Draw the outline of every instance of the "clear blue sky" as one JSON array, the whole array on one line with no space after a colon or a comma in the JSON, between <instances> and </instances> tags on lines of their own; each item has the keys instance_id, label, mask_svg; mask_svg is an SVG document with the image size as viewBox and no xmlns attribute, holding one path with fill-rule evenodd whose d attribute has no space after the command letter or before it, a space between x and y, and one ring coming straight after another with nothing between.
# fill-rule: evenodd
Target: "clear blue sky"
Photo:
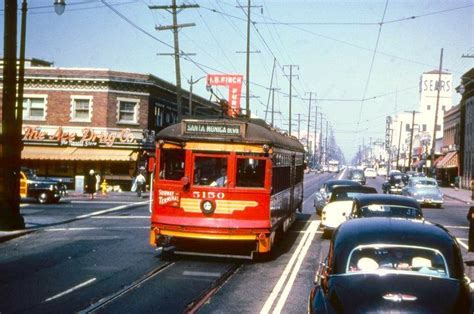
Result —
<instances>
[{"instance_id":1,"label":"clear blue sky","mask_svg":"<svg viewBox=\"0 0 474 314\"><path fill-rule=\"evenodd\" d=\"M251 54L251 95L260 96L251 100L251 112L263 117L267 102L273 59L277 58L275 86L282 89L276 97L277 125L286 130L288 117L288 81L282 70L283 65L294 64L300 67L293 72L299 76L293 80L293 130L296 135L298 112L306 120L308 109L307 92L317 92L317 104L330 122L347 160L352 158L363 140L384 138L385 116L398 111L416 109L419 100L418 87L420 74L438 68L441 47L445 49L443 68L453 73L453 81L457 86L460 76L474 65L474 58L460 58L464 54L474 54L474 1L437 1L429 0L397 1L393 0L353 1L288 1L252 0L252 4L260 7L252 9L251 50L260 50L259 54ZM104 68L153 74L171 82L175 83L174 62L170 56L157 56L157 53L169 53L173 41L171 31L156 31L154 26L171 24L171 14L161 10L152 11L147 6L170 4L172 0L66 0L66 10L62 16L56 16L52 6L53 0L29 0L26 57L45 59L60 67ZM238 5L246 5L247 0L177 0L178 3L199 4L201 8L184 10L177 16L180 23L196 23L195 27L185 28L180 31L180 48L187 53L197 53L191 58L201 66L182 60L182 79L184 88L188 88L186 81L191 75L196 79L208 73L239 73L245 75L245 54L235 52L245 50L246 34L246 13ZM194 87L197 93L208 98L204 79ZM373 58L379 32L377 52ZM124 17L141 29L134 28ZM459 97L455 94L454 102L459 102ZM360 101L363 97L376 99ZM304 121L302 132L307 128ZM223 88L221 94L228 95ZM3 35L3 22L0 26Z\"/></svg>"}]
</instances>

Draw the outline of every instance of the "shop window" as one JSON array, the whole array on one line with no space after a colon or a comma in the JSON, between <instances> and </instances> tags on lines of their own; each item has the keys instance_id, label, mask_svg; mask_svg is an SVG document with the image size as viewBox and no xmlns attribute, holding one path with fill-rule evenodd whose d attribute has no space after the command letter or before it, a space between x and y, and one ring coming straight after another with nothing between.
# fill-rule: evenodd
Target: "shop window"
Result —
<instances>
[{"instance_id":1,"label":"shop window","mask_svg":"<svg viewBox=\"0 0 474 314\"><path fill-rule=\"evenodd\" d=\"M436 125L436 131L441 131L441 125L437 124L439 125Z\"/></svg>"},{"instance_id":2,"label":"shop window","mask_svg":"<svg viewBox=\"0 0 474 314\"><path fill-rule=\"evenodd\" d=\"M131 124L137 124L138 122L138 114L139 100L135 99L132 99L118 98L117 112L118 116L117 117L118 123Z\"/></svg>"},{"instance_id":3,"label":"shop window","mask_svg":"<svg viewBox=\"0 0 474 314\"><path fill-rule=\"evenodd\" d=\"M47 95L25 95L23 101L23 120L46 120Z\"/></svg>"},{"instance_id":4,"label":"shop window","mask_svg":"<svg viewBox=\"0 0 474 314\"><path fill-rule=\"evenodd\" d=\"M409 131L411 131L410 124L406 124L406 129L407 133Z\"/></svg>"},{"instance_id":5,"label":"shop window","mask_svg":"<svg viewBox=\"0 0 474 314\"><path fill-rule=\"evenodd\" d=\"M236 186L239 187L264 187L265 175L265 160L260 159L246 158L238 158L237 163Z\"/></svg>"},{"instance_id":6,"label":"shop window","mask_svg":"<svg viewBox=\"0 0 474 314\"><path fill-rule=\"evenodd\" d=\"M431 109L431 105L427 105L427 110L429 111Z\"/></svg>"},{"instance_id":7,"label":"shop window","mask_svg":"<svg viewBox=\"0 0 474 314\"><path fill-rule=\"evenodd\" d=\"M422 131L427 131L427 126L428 125L424 124L422 126Z\"/></svg>"},{"instance_id":8,"label":"shop window","mask_svg":"<svg viewBox=\"0 0 474 314\"><path fill-rule=\"evenodd\" d=\"M92 96L71 96L71 121L78 121L91 122L92 114Z\"/></svg>"}]
</instances>

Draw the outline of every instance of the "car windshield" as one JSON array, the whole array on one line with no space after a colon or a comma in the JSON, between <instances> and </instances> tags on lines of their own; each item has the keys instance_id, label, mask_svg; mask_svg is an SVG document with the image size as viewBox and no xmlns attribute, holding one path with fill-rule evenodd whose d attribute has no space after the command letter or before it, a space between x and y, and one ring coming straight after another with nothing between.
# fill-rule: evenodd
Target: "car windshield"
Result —
<instances>
[{"instance_id":1,"label":"car windshield","mask_svg":"<svg viewBox=\"0 0 474 314\"><path fill-rule=\"evenodd\" d=\"M402 181L402 176L400 175L396 175L398 176L391 176L390 179L390 183L393 184L401 183Z\"/></svg>"},{"instance_id":2,"label":"car windshield","mask_svg":"<svg viewBox=\"0 0 474 314\"><path fill-rule=\"evenodd\" d=\"M375 244L371 245L366 245L357 247L351 251L347 262L346 273L350 273L354 274L366 272L401 272L409 274L447 278L449 275L445 257L437 250L429 248L413 246L381 244Z\"/></svg>"},{"instance_id":3,"label":"car windshield","mask_svg":"<svg viewBox=\"0 0 474 314\"><path fill-rule=\"evenodd\" d=\"M352 174L352 178L361 178L363 177L363 173L361 172L353 172Z\"/></svg>"},{"instance_id":4,"label":"car windshield","mask_svg":"<svg viewBox=\"0 0 474 314\"><path fill-rule=\"evenodd\" d=\"M422 217L421 212L415 208L397 205L381 204L372 204L365 206L361 207L360 212L362 217L383 217L408 218L417 219Z\"/></svg>"},{"instance_id":5,"label":"car windshield","mask_svg":"<svg viewBox=\"0 0 474 314\"><path fill-rule=\"evenodd\" d=\"M416 186L437 186L437 183L435 181L427 180L416 180L415 183Z\"/></svg>"},{"instance_id":6,"label":"car windshield","mask_svg":"<svg viewBox=\"0 0 474 314\"><path fill-rule=\"evenodd\" d=\"M342 201L353 200L354 198L355 197L362 194L367 194L362 192L357 192L346 191L342 192L332 193L331 198L334 201Z\"/></svg>"}]
</instances>

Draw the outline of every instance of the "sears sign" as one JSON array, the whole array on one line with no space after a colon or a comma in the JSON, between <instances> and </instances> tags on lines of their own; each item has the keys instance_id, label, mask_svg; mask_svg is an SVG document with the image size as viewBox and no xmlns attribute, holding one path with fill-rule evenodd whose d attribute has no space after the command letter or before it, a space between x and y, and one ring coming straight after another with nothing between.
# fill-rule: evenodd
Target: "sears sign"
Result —
<instances>
[{"instance_id":1,"label":"sears sign","mask_svg":"<svg viewBox=\"0 0 474 314\"><path fill-rule=\"evenodd\" d=\"M452 75L447 73L441 75L441 80L439 81L439 73L426 73L422 75L420 82L420 88L421 98L426 97L437 97L438 89L439 87L440 91L440 97L447 98L451 98L452 96L453 85L452 84Z\"/></svg>"}]
</instances>

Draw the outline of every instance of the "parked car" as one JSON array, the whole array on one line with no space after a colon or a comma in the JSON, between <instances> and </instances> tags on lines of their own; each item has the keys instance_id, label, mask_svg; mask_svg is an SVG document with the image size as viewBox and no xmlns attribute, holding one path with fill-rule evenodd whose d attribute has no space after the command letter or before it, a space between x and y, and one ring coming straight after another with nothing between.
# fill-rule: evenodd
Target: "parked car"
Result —
<instances>
[{"instance_id":1,"label":"parked car","mask_svg":"<svg viewBox=\"0 0 474 314\"><path fill-rule=\"evenodd\" d=\"M388 178L382 185L382 187L383 193L394 194L401 194L402 190L405 185L403 181L403 175L400 173L391 173Z\"/></svg>"},{"instance_id":2,"label":"parked car","mask_svg":"<svg viewBox=\"0 0 474 314\"><path fill-rule=\"evenodd\" d=\"M441 208L444 202L444 195L439 188L436 180L431 178L421 177L412 177L405 188L402 189L402 195L413 197L419 204L428 205L434 205L439 208Z\"/></svg>"},{"instance_id":3,"label":"parked car","mask_svg":"<svg viewBox=\"0 0 474 314\"><path fill-rule=\"evenodd\" d=\"M364 171L364 176L367 178L376 178L377 174L375 170L376 169L370 168L366 168Z\"/></svg>"},{"instance_id":4,"label":"parked car","mask_svg":"<svg viewBox=\"0 0 474 314\"><path fill-rule=\"evenodd\" d=\"M353 181L358 182L362 185L365 185L366 183L366 178L364 174L364 171L359 169L354 169L350 172L349 177L349 179Z\"/></svg>"},{"instance_id":5,"label":"parked car","mask_svg":"<svg viewBox=\"0 0 474 314\"><path fill-rule=\"evenodd\" d=\"M55 203L59 202L60 198L65 193L66 189L65 185L60 182L54 180L42 179L38 178L32 169L24 168L20 171L20 198L33 198L37 200L40 204L49 203Z\"/></svg>"},{"instance_id":6,"label":"parked car","mask_svg":"<svg viewBox=\"0 0 474 314\"><path fill-rule=\"evenodd\" d=\"M409 219L423 219L423 213L419 204L413 198L397 195L390 195L379 194L375 195L359 195L354 197L352 208L349 218L378 217L404 218Z\"/></svg>"},{"instance_id":7,"label":"parked car","mask_svg":"<svg viewBox=\"0 0 474 314\"><path fill-rule=\"evenodd\" d=\"M336 186L360 186L360 183L349 180L329 180L323 184L319 191L314 194L314 206L317 214L320 215L324 206L327 204L331 196L332 189Z\"/></svg>"},{"instance_id":8,"label":"parked car","mask_svg":"<svg viewBox=\"0 0 474 314\"><path fill-rule=\"evenodd\" d=\"M362 186L337 186L333 188L329 201L322 210L321 219L321 226L323 229L323 238L328 237L332 231L336 229L340 224L346 221L351 211L354 198L360 195L367 194L376 194L377 192L375 188Z\"/></svg>"},{"instance_id":9,"label":"parked car","mask_svg":"<svg viewBox=\"0 0 474 314\"><path fill-rule=\"evenodd\" d=\"M473 313L472 302L472 293L469 288L470 279L465 276L461 251L454 237L441 226L412 220L383 218L364 218L346 221L334 232L326 259L320 264L316 274L316 282L310 293L308 308L308 313Z\"/></svg>"}]
</instances>

